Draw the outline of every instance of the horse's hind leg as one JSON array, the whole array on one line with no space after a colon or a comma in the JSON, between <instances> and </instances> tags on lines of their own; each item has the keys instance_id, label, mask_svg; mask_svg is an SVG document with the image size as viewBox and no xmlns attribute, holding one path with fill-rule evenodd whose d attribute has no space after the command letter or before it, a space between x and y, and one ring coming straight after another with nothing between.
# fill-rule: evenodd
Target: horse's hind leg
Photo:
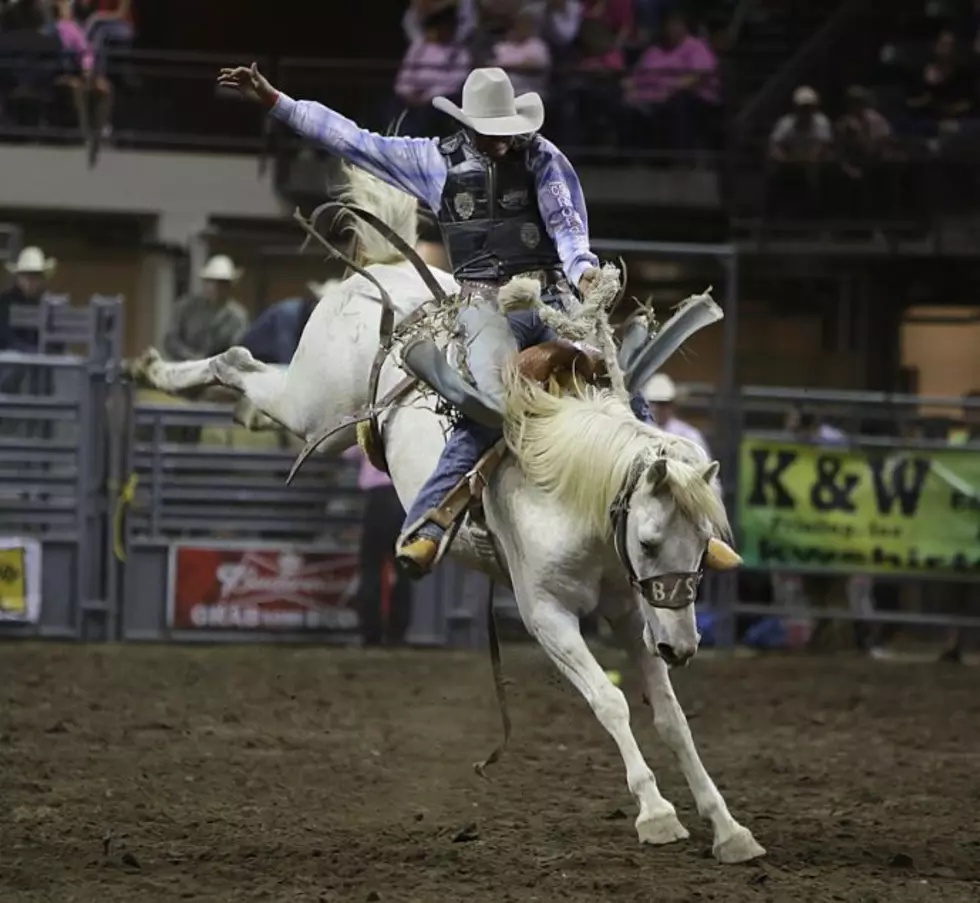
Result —
<instances>
[{"instance_id":1,"label":"horse's hind leg","mask_svg":"<svg viewBox=\"0 0 980 903\"><path fill-rule=\"evenodd\" d=\"M586 699L599 721L616 742L626 767L628 785L639 806L640 811L635 824L641 843L664 844L687 838L689 834L678 819L673 805L661 795L654 776L644 759L630 728L628 704L624 695L610 680L598 663L581 635L577 616L538 583L523 581L515 573L514 588L523 619L529 630L558 668Z\"/></svg>"},{"instance_id":2,"label":"horse's hind leg","mask_svg":"<svg viewBox=\"0 0 980 903\"><path fill-rule=\"evenodd\" d=\"M632 607L627 614L609 621L617 637L641 673L646 694L654 713L654 723L660 737L676 755L701 816L710 820L713 828L713 855L723 863L743 862L765 855L765 849L756 842L751 832L732 817L724 800L700 759L685 716L673 690L667 667L661 659L650 652L643 640L644 621L642 612Z\"/></svg>"},{"instance_id":3,"label":"horse's hind leg","mask_svg":"<svg viewBox=\"0 0 980 903\"><path fill-rule=\"evenodd\" d=\"M255 359L246 348L235 346L220 354L199 361L179 362L165 362L155 350L151 349L138 360L133 371L134 375L143 377L159 390L177 395L190 390L220 385L240 391L256 409L291 431L301 435L302 426L297 420L293 406L285 394L286 369L268 365Z\"/></svg>"}]
</instances>

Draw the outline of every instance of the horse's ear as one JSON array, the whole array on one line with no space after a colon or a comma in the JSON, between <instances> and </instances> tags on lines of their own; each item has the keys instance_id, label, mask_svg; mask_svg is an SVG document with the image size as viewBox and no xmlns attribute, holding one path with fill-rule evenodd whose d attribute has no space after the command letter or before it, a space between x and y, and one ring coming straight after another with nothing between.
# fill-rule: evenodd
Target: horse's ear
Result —
<instances>
[{"instance_id":1,"label":"horse's ear","mask_svg":"<svg viewBox=\"0 0 980 903\"><path fill-rule=\"evenodd\" d=\"M720 465L718 461L712 461L703 469L701 474L703 479L706 483L712 483L718 474L720 469Z\"/></svg>"},{"instance_id":2,"label":"horse's ear","mask_svg":"<svg viewBox=\"0 0 980 903\"><path fill-rule=\"evenodd\" d=\"M666 458L656 458L647 470L647 479L651 486L652 491L656 492L662 488L666 483L668 475L668 467Z\"/></svg>"}]
</instances>

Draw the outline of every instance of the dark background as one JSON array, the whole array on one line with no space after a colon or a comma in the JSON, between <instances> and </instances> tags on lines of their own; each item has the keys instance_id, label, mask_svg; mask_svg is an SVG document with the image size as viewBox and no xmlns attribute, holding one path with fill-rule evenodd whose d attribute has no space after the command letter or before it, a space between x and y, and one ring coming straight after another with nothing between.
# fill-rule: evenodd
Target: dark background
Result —
<instances>
[{"instance_id":1,"label":"dark background","mask_svg":"<svg viewBox=\"0 0 980 903\"><path fill-rule=\"evenodd\" d=\"M138 47L224 53L248 57L252 55L364 59L401 58L405 47L400 22L408 0L320 0L316 2L280 1L271 3L228 0L135 0L138 33Z\"/></svg>"}]
</instances>

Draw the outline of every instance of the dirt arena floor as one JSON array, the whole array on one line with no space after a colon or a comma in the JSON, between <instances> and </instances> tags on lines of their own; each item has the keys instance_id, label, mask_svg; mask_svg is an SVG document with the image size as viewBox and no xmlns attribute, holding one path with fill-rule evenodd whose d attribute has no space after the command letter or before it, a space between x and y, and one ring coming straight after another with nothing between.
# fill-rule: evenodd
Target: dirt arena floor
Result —
<instances>
[{"instance_id":1,"label":"dirt arena floor","mask_svg":"<svg viewBox=\"0 0 980 903\"><path fill-rule=\"evenodd\" d=\"M509 646L504 650L514 718L514 743L486 782L470 766L489 751L500 736L487 659L481 654L248 647L224 648L92 647L7 643L0 646L0 899L1 903L189 901L346 901L492 903L511 901L847 901L980 901L980 673L974 668L870 662L851 658L702 658L675 678L705 760L736 815L770 851L760 864L721 867L709 857L710 831L697 817L678 770L657 739L635 684L625 681L641 746L693 837L665 848L639 847L631 824L635 813L615 748L584 704L533 647ZM602 652L604 665L617 665L616 653Z\"/></svg>"}]
</instances>

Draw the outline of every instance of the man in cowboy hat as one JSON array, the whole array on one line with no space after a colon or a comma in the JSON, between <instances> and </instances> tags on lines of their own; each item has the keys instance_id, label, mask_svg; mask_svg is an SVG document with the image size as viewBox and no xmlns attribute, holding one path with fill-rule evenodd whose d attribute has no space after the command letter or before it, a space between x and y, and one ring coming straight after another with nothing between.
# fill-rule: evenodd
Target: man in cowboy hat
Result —
<instances>
[{"instance_id":1,"label":"man in cowboy hat","mask_svg":"<svg viewBox=\"0 0 980 903\"><path fill-rule=\"evenodd\" d=\"M47 289L49 279L56 267L56 261L52 258L47 258L42 250L34 245L23 249L13 264L6 262L5 267L14 277L14 284L0 295L0 350L38 352L38 333L36 329L16 328L11 325L11 307L17 305L38 305Z\"/></svg>"},{"instance_id":2,"label":"man in cowboy hat","mask_svg":"<svg viewBox=\"0 0 980 903\"><path fill-rule=\"evenodd\" d=\"M519 350L556 337L532 310L503 315L496 303L497 290L514 275L533 274L541 281L543 300L560 307L570 298L573 285L583 292L599 277L598 258L591 252L584 199L576 172L558 148L539 134L545 117L542 100L535 92L517 96L507 75L499 68L476 69L469 74L462 89L462 106L438 95L432 105L457 120L463 128L445 139L385 137L364 130L342 115L318 103L295 100L274 88L253 66L222 70L217 81L262 105L294 131L416 198L436 214L452 268L467 300L459 316L459 331L465 339L467 366L479 391L499 408L504 394L501 378L502 363ZM498 436L496 431L465 418L452 432L437 469L409 510L398 561L415 576L425 574L435 559L443 530L427 517Z\"/></svg>"},{"instance_id":3,"label":"man in cowboy hat","mask_svg":"<svg viewBox=\"0 0 980 903\"><path fill-rule=\"evenodd\" d=\"M199 274L203 282L201 295L188 294L177 302L170 328L164 340L164 351L174 361L199 360L222 352L239 343L249 324L248 312L232 297L232 285L241 277L241 272L227 255L217 255L210 258Z\"/></svg>"}]
</instances>

